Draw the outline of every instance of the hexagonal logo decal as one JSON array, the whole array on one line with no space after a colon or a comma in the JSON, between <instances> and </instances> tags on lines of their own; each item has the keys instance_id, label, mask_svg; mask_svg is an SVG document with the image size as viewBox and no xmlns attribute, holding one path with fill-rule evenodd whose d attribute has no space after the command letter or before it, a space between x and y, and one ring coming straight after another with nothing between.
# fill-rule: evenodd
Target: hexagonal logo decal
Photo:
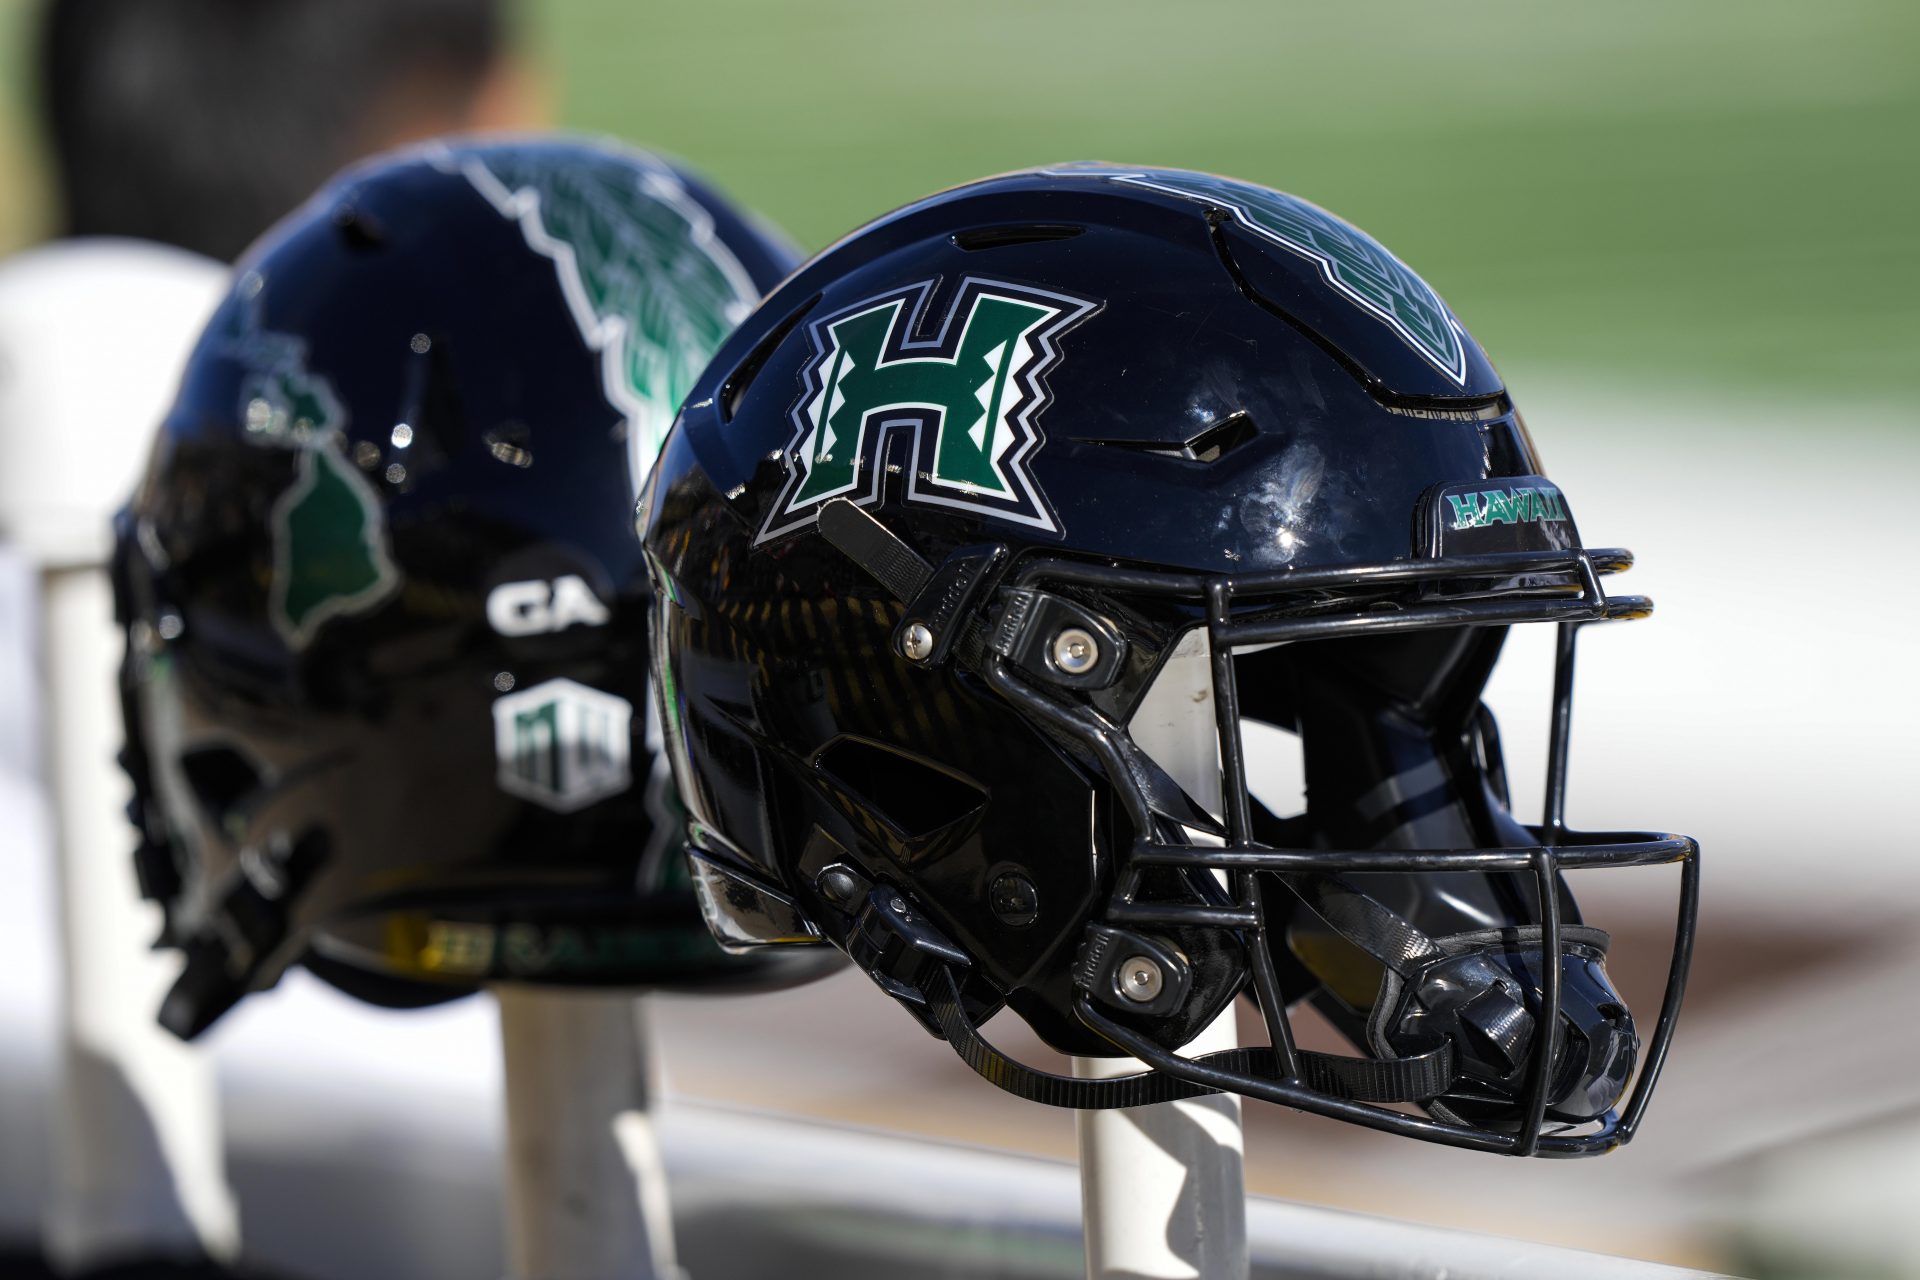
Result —
<instances>
[{"instance_id":1,"label":"hexagonal logo decal","mask_svg":"<svg viewBox=\"0 0 1920 1280\"><path fill-rule=\"evenodd\" d=\"M630 766L632 706L626 699L559 677L497 699L493 704L498 782L503 790L558 812L571 812L628 789L632 782Z\"/></svg>"}]
</instances>

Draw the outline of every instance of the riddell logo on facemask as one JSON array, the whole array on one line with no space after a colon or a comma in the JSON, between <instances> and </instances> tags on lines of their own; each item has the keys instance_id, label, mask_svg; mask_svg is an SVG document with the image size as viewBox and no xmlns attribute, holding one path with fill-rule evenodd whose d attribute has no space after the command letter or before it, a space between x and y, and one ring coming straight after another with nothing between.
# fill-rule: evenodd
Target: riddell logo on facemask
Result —
<instances>
[{"instance_id":1,"label":"riddell logo on facemask","mask_svg":"<svg viewBox=\"0 0 1920 1280\"><path fill-rule=\"evenodd\" d=\"M583 579L575 575L565 575L551 582L536 580L506 583L494 588L488 595L486 609L489 625L502 636L519 637L560 632L572 626L603 626L610 620L609 611Z\"/></svg>"}]
</instances>

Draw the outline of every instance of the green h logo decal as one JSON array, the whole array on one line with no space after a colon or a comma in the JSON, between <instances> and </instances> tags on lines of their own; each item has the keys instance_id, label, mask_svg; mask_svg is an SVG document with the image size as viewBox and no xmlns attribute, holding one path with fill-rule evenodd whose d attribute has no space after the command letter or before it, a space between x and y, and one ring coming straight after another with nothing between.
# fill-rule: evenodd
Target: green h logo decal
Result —
<instances>
[{"instance_id":1,"label":"green h logo decal","mask_svg":"<svg viewBox=\"0 0 1920 1280\"><path fill-rule=\"evenodd\" d=\"M930 281L858 303L809 326L814 354L802 374L803 391L791 414L796 433L788 450L790 476L760 536L761 540L813 523L823 502L842 496L867 506L881 497L885 441L896 427L912 434L905 498L911 502L956 508L1053 531L1058 523L1031 476L1030 457L1044 441L1036 420L1050 399L1044 376L1060 359L1055 342L1060 334L1099 308L1095 302L1020 285L969 278L962 281L937 335L916 340L935 283Z\"/></svg>"}]
</instances>

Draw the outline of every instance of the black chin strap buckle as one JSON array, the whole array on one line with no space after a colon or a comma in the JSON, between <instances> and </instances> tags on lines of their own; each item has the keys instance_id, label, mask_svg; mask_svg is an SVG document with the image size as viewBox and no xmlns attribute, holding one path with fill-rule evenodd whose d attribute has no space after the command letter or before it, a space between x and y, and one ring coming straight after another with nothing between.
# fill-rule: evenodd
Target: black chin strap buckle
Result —
<instances>
[{"instance_id":1,"label":"black chin strap buckle","mask_svg":"<svg viewBox=\"0 0 1920 1280\"><path fill-rule=\"evenodd\" d=\"M983 589L1005 558L1006 548L996 545L962 548L953 552L928 576L918 592L906 601L906 610L892 637L896 651L918 665L935 666L945 662L957 644L970 634L969 626Z\"/></svg>"},{"instance_id":2,"label":"black chin strap buckle","mask_svg":"<svg viewBox=\"0 0 1920 1280\"><path fill-rule=\"evenodd\" d=\"M817 525L823 538L860 566L906 608L891 640L896 653L915 665L933 667L946 662L958 646L962 662L977 662L980 645L975 618L976 608L985 590L1007 558L1007 547L995 544L954 549L939 566L931 565L882 523L849 500L841 497L822 506Z\"/></svg>"},{"instance_id":3,"label":"black chin strap buckle","mask_svg":"<svg viewBox=\"0 0 1920 1280\"><path fill-rule=\"evenodd\" d=\"M904 894L882 883L874 886L855 914L846 939L847 954L879 986L898 1001L937 1037L943 1033L928 1004L927 991L950 969L965 969L970 963L969 955L935 926Z\"/></svg>"}]
</instances>

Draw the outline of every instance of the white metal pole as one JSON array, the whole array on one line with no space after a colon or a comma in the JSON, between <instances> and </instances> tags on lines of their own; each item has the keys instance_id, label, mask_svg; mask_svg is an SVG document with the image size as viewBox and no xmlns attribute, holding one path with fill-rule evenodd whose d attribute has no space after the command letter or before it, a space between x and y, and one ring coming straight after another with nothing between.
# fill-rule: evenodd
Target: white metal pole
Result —
<instances>
[{"instance_id":1,"label":"white metal pole","mask_svg":"<svg viewBox=\"0 0 1920 1280\"><path fill-rule=\"evenodd\" d=\"M53 1191L45 1241L49 1255L70 1271L131 1258L231 1258L238 1246L237 1210L224 1178L215 1077L206 1056L159 1028L154 1015L179 966L176 956L155 956L149 945L161 929L158 909L140 898L132 866L133 833L123 813L130 789L114 760L122 739L116 679L120 642L106 573L92 567L48 571L42 574L41 629L50 781L55 815L64 994L59 1102L53 1114Z\"/></svg>"},{"instance_id":2,"label":"white metal pole","mask_svg":"<svg viewBox=\"0 0 1920 1280\"><path fill-rule=\"evenodd\" d=\"M1077 1113L1087 1276L1152 1280L1245 1280L1249 1271L1240 1097L1221 1094L1138 1108ZM1206 631L1190 631L1170 658L1130 724L1131 736L1198 802L1220 813L1221 777ZM1237 1046L1234 1012L1231 1007L1185 1048L1188 1053L1205 1053ZM1074 1074L1087 1078L1126 1074L1144 1069L1136 1060L1075 1058Z\"/></svg>"},{"instance_id":3,"label":"white metal pole","mask_svg":"<svg viewBox=\"0 0 1920 1280\"><path fill-rule=\"evenodd\" d=\"M139 898L131 858L136 836L123 814L129 788L114 762L123 737L115 680L121 645L106 574L112 512L130 493L192 343L225 289L226 267L184 251L127 240L93 239L42 246L0 264L0 532L40 571L40 644L48 773L56 844L62 980L59 1096L51 1120L53 1143L46 1248L68 1270L143 1258L231 1256L237 1245L236 1211L224 1175L212 1063L156 1027L156 1010L180 963L149 948L160 929L159 912Z\"/></svg>"},{"instance_id":4,"label":"white metal pole","mask_svg":"<svg viewBox=\"0 0 1920 1280\"><path fill-rule=\"evenodd\" d=\"M511 1280L673 1280L684 1275L676 1265L664 1169L650 1109L654 1090L645 1003L631 994L504 987L497 988L505 1072L507 1253Z\"/></svg>"}]
</instances>

